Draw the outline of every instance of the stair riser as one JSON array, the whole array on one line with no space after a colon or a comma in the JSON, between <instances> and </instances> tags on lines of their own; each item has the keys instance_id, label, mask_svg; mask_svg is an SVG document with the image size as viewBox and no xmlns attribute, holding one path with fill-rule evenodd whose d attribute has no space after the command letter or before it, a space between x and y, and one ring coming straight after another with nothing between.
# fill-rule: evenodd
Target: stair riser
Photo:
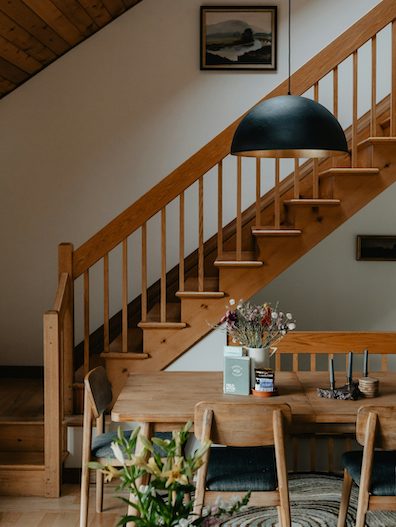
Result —
<instances>
[{"instance_id":1,"label":"stair riser","mask_svg":"<svg viewBox=\"0 0 396 527\"><path fill-rule=\"evenodd\" d=\"M190 325L196 323L196 318L201 317L203 313L208 310L209 304L213 305L217 303L219 305L224 309L228 302L228 295L226 295L222 298L216 299L182 299L182 320L189 321Z\"/></svg>"},{"instance_id":2,"label":"stair riser","mask_svg":"<svg viewBox=\"0 0 396 527\"><path fill-rule=\"evenodd\" d=\"M395 145L377 144L371 147L371 152L372 165L381 169L385 168L396 163L396 152Z\"/></svg>"},{"instance_id":3,"label":"stair riser","mask_svg":"<svg viewBox=\"0 0 396 527\"><path fill-rule=\"evenodd\" d=\"M0 465L0 496L22 496L45 497L45 473L43 469L36 468L28 469L25 467L2 468Z\"/></svg>"},{"instance_id":4,"label":"stair riser","mask_svg":"<svg viewBox=\"0 0 396 527\"><path fill-rule=\"evenodd\" d=\"M30 423L18 423L2 424L0 421L0 451L43 451L44 447L44 427L43 423L32 424Z\"/></svg>"}]
</instances>

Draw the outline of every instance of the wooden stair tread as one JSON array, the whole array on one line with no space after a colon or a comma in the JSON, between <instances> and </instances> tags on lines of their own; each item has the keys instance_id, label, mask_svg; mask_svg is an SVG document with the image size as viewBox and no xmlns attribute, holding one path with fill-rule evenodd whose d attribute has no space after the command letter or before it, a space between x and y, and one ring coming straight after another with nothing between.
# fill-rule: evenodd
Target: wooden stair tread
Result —
<instances>
[{"instance_id":1,"label":"wooden stair tread","mask_svg":"<svg viewBox=\"0 0 396 527\"><path fill-rule=\"evenodd\" d=\"M298 236L302 234L302 231L299 229L295 229L292 227L283 227L279 228L269 227L263 227L253 226L251 229L252 235L257 236Z\"/></svg>"},{"instance_id":2,"label":"wooden stair tread","mask_svg":"<svg viewBox=\"0 0 396 527\"><path fill-rule=\"evenodd\" d=\"M29 426L33 425L35 426L39 426L44 424L44 420L43 416L39 417L23 418L15 416L0 416L0 430L2 425L25 426Z\"/></svg>"},{"instance_id":3,"label":"wooden stair tread","mask_svg":"<svg viewBox=\"0 0 396 527\"><path fill-rule=\"evenodd\" d=\"M396 143L396 137L370 137L365 140L361 142L357 145L358 149L365 148L368 146L373 145L379 145L381 144L386 145L390 145Z\"/></svg>"},{"instance_id":4,"label":"wooden stair tread","mask_svg":"<svg viewBox=\"0 0 396 527\"><path fill-rule=\"evenodd\" d=\"M294 199L286 200L282 203L287 206L311 206L315 207L324 206L337 206L341 204L340 200L336 199L319 199L305 198L303 199Z\"/></svg>"},{"instance_id":5,"label":"wooden stair tread","mask_svg":"<svg viewBox=\"0 0 396 527\"><path fill-rule=\"evenodd\" d=\"M83 415L81 414L72 414L74 415L69 415L64 417L63 421L63 425L65 426L78 427L82 427L83 425ZM110 415L105 415L104 417L106 425L106 426L111 424L109 423L112 423Z\"/></svg>"},{"instance_id":6,"label":"wooden stair tread","mask_svg":"<svg viewBox=\"0 0 396 527\"><path fill-rule=\"evenodd\" d=\"M5 469L18 467L19 468L23 468L27 470L30 468L40 468L44 470L44 451L0 451L0 469Z\"/></svg>"},{"instance_id":7,"label":"wooden stair tread","mask_svg":"<svg viewBox=\"0 0 396 527\"><path fill-rule=\"evenodd\" d=\"M128 328L127 332L127 336L128 346L127 352L134 355L142 355L143 345L143 331L139 328ZM103 357L109 357L109 354L113 354L122 353L122 335L118 335L109 345L109 352L105 352L100 355Z\"/></svg>"},{"instance_id":8,"label":"wooden stair tread","mask_svg":"<svg viewBox=\"0 0 396 527\"><path fill-rule=\"evenodd\" d=\"M319 174L320 177L324 177L342 175L366 176L367 175L378 175L380 171L378 168L349 168L345 167L343 168L332 168L323 172Z\"/></svg>"},{"instance_id":9,"label":"wooden stair tread","mask_svg":"<svg viewBox=\"0 0 396 527\"><path fill-rule=\"evenodd\" d=\"M185 280L184 289L185 290L176 292L176 296L180 298L220 298L224 297L225 293L218 290L219 286L219 281L217 277L204 277L204 291L199 291L198 281L198 277L190 277Z\"/></svg>"},{"instance_id":10,"label":"wooden stair tread","mask_svg":"<svg viewBox=\"0 0 396 527\"><path fill-rule=\"evenodd\" d=\"M240 260L237 257L236 252L224 252L220 257L219 255L214 263L215 267L261 267L264 263L256 258L255 253L247 251L242 251Z\"/></svg>"},{"instance_id":11,"label":"wooden stair tread","mask_svg":"<svg viewBox=\"0 0 396 527\"><path fill-rule=\"evenodd\" d=\"M166 321L161 322L160 317L160 310L161 306L158 302L147 314L146 320L139 322L138 326L143 329L182 329L186 327L186 324L180 321L181 315L181 303L166 303Z\"/></svg>"}]
</instances>

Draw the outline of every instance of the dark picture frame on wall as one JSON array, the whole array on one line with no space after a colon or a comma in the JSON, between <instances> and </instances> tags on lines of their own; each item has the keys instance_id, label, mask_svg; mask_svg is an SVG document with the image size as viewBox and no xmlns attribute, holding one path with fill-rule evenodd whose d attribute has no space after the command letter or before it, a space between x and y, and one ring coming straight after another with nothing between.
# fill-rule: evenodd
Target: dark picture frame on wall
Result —
<instances>
[{"instance_id":1,"label":"dark picture frame on wall","mask_svg":"<svg viewBox=\"0 0 396 527\"><path fill-rule=\"evenodd\" d=\"M357 235L356 244L356 260L371 261L396 261L396 235Z\"/></svg>"},{"instance_id":2,"label":"dark picture frame on wall","mask_svg":"<svg viewBox=\"0 0 396 527\"><path fill-rule=\"evenodd\" d=\"M201 6L200 19L200 70L276 70L277 44L277 6Z\"/></svg>"}]
</instances>

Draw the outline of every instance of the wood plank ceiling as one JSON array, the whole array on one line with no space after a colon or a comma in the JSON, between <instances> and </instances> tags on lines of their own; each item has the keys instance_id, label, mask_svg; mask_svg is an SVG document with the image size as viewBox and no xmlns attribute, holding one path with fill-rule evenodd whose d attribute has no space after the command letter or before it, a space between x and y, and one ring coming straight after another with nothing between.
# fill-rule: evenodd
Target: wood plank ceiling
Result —
<instances>
[{"instance_id":1,"label":"wood plank ceiling","mask_svg":"<svg viewBox=\"0 0 396 527\"><path fill-rule=\"evenodd\" d=\"M142 0L0 0L0 98L13 90L62 55L141 1Z\"/></svg>"}]
</instances>

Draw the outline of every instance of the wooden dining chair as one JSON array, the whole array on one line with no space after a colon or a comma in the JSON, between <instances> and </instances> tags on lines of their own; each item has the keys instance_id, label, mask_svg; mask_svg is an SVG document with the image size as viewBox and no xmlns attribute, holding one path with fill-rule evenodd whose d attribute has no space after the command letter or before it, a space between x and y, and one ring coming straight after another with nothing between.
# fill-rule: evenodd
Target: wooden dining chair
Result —
<instances>
[{"instance_id":1,"label":"wooden dining chair","mask_svg":"<svg viewBox=\"0 0 396 527\"><path fill-rule=\"evenodd\" d=\"M117 439L117 432L105 432L105 424L104 413L110 407L112 400L112 389L104 368L100 366L88 372L84 380L84 406L83 429L82 462L81 489L80 516L80 527L87 527L89 499L89 476L90 470L87 464L91 461L97 461L103 464L121 467L120 463L115 457L111 448L111 443ZM103 475L100 470L96 470L96 512L101 512L103 508ZM171 439L171 433L164 433L158 432L156 436L165 439ZM96 436L92 441L92 429L94 422L95 418ZM126 438L130 437L132 431L123 431Z\"/></svg>"},{"instance_id":2,"label":"wooden dining chair","mask_svg":"<svg viewBox=\"0 0 396 527\"><path fill-rule=\"evenodd\" d=\"M356 428L356 438L358 443L364 447L362 451L350 451L343 454L342 461L344 469L344 476L341 501L337 527L345 527L351 491L353 481L359 486L358 504L355 527L364 527L367 510L396 510L396 406L384 407L366 406L358 409Z\"/></svg>"},{"instance_id":3,"label":"wooden dining chair","mask_svg":"<svg viewBox=\"0 0 396 527\"><path fill-rule=\"evenodd\" d=\"M196 437L202 442L209 439L216 444L226 446L214 446L206 452L203 466L198 470L194 509L195 515L201 515L203 506L212 503L219 494L226 500L234 496L242 497L251 490L250 505L277 506L280 527L290 527L291 523L284 437L284 422L291 422L291 410L287 404L239 403L231 402L200 402L195 407L194 428Z\"/></svg>"}]
</instances>

